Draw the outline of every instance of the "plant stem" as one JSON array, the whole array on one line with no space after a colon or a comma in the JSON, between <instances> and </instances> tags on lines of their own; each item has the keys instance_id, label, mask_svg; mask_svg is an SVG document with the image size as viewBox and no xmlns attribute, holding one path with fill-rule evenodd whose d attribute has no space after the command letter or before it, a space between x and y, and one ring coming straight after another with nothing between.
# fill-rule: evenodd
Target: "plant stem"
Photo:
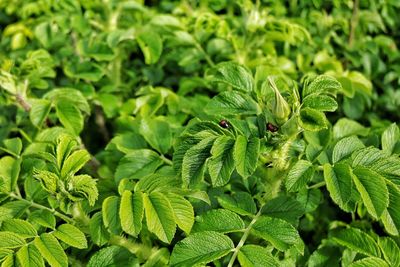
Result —
<instances>
[{"instance_id":1,"label":"plant stem","mask_svg":"<svg viewBox=\"0 0 400 267\"><path fill-rule=\"evenodd\" d=\"M235 247L234 252L231 258L227 267L232 267L241 248L245 243L249 235L252 228L252 227L261 215L262 206L259 211L247 227L244 232L244 233L237 246Z\"/></svg>"},{"instance_id":2,"label":"plant stem","mask_svg":"<svg viewBox=\"0 0 400 267\"><path fill-rule=\"evenodd\" d=\"M21 94L17 93L15 96L18 104L27 112L29 113L31 109L31 106Z\"/></svg>"},{"instance_id":3,"label":"plant stem","mask_svg":"<svg viewBox=\"0 0 400 267\"><path fill-rule=\"evenodd\" d=\"M308 186L307 189L314 189L319 188L326 185L325 181L323 181L318 183L317 183L311 186Z\"/></svg>"},{"instance_id":4,"label":"plant stem","mask_svg":"<svg viewBox=\"0 0 400 267\"><path fill-rule=\"evenodd\" d=\"M359 1L360 0L354 0L353 5L353 11L351 19L350 26L349 42L349 47L352 47L355 36L355 32L358 22Z\"/></svg>"},{"instance_id":5,"label":"plant stem","mask_svg":"<svg viewBox=\"0 0 400 267\"><path fill-rule=\"evenodd\" d=\"M9 195L10 197L26 203L35 208L49 211L58 217L69 223L74 224L74 220L66 215L55 210L37 203L25 199L13 193L10 193Z\"/></svg>"},{"instance_id":6,"label":"plant stem","mask_svg":"<svg viewBox=\"0 0 400 267\"><path fill-rule=\"evenodd\" d=\"M158 251L158 249L149 247L143 244L139 244L132 241L124 237L116 235L112 235L109 240L109 244L111 245L115 245L123 247L130 251L130 252L139 256L146 260L147 259L156 251Z\"/></svg>"},{"instance_id":7,"label":"plant stem","mask_svg":"<svg viewBox=\"0 0 400 267\"><path fill-rule=\"evenodd\" d=\"M105 120L104 113L101 107L96 105L94 109L95 115L95 122L99 128L99 132L104 140L107 144L110 140L110 135L106 126Z\"/></svg>"},{"instance_id":8,"label":"plant stem","mask_svg":"<svg viewBox=\"0 0 400 267\"><path fill-rule=\"evenodd\" d=\"M205 59L210 66L210 67L214 67L215 65L215 63L213 61L207 53L203 48L200 43L196 42L196 47L203 55Z\"/></svg>"},{"instance_id":9,"label":"plant stem","mask_svg":"<svg viewBox=\"0 0 400 267\"><path fill-rule=\"evenodd\" d=\"M172 166L173 164L173 162L169 159L164 156L164 155L162 155L160 156L163 161L167 164Z\"/></svg>"}]
</instances>

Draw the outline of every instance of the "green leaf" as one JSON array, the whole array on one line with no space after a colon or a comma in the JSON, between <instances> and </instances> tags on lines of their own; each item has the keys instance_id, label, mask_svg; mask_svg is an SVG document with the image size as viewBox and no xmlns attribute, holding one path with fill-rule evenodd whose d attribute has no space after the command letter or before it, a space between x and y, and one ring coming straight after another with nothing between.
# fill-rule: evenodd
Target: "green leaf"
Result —
<instances>
[{"instance_id":1,"label":"green leaf","mask_svg":"<svg viewBox=\"0 0 400 267\"><path fill-rule=\"evenodd\" d=\"M55 217L50 211L46 210L38 210L31 213L30 214L29 219L31 222L36 223L44 227L48 228L55 229L56 221Z\"/></svg>"},{"instance_id":2,"label":"green leaf","mask_svg":"<svg viewBox=\"0 0 400 267\"><path fill-rule=\"evenodd\" d=\"M389 155L388 153L382 150L380 150L374 147L366 147L368 148L361 149L354 152L351 157L352 161L352 166L354 167L358 166L371 167L376 163L382 160L383 161L387 159L388 159ZM380 169L380 171L384 171L386 169ZM385 163L383 167L387 167ZM379 163L379 165L382 165L382 163Z\"/></svg>"},{"instance_id":3,"label":"green leaf","mask_svg":"<svg viewBox=\"0 0 400 267\"><path fill-rule=\"evenodd\" d=\"M400 210L398 207L398 203L400 203L400 188L392 183L387 183L388 190L389 194L389 204L386 211L385 210L382 216L382 221L385 227L385 228L390 234L395 235L399 235L400 227Z\"/></svg>"},{"instance_id":4,"label":"green leaf","mask_svg":"<svg viewBox=\"0 0 400 267\"><path fill-rule=\"evenodd\" d=\"M83 117L80 111L76 106L71 103L62 101L58 101L56 104L56 113L62 125L67 129L76 135L79 135L80 133L83 129Z\"/></svg>"},{"instance_id":5,"label":"green leaf","mask_svg":"<svg viewBox=\"0 0 400 267\"><path fill-rule=\"evenodd\" d=\"M17 259L20 265L20 266L33 267L44 267L45 265L42 256L35 246L31 244L30 245L21 247L16 254Z\"/></svg>"},{"instance_id":6,"label":"green leaf","mask_svg":"<svg viewBox=\"0 0 400 267\"><path fill-rule=\"evenodd\" d=\"M75 139L69 135L63 134L57 139L56 157L57 161L57 166L61 169L66 159L77 145L77 143Z\"/></svg>"},{"instance_id":7,"label":"green leaf","mask_svg":"<svg viewBox=\"0 0 400 267\"><path fill-rule=\"evenodd\" d=\"M398 127L395 123L393 123L383 132L381 140L382 144L382 149L389 152L390 153L392 153L398 141L399 143L400 139L400 131Z\"/></svg>"},{"instance_id":8,"label":"green leaf","mask_svg":"<svg viewBox=\"0 0 400 267\"><path fill-rule=\"evenodd\" d=\"M161 56L163 47L162 40L159 34L152 29L153 30L148 30L139 34L137 38L138 43L144 55L146 64L153 64L157 62Z\"/></svg>"},{"instance_id":9,"label":"green leaf","mask_svg":"<svg viewBox=\"0 0 400 267\"><path fill-rule=\"evenodd\" d=\"M235 167L234 163L233 154L234 141L232 138L225 136L219 136L215 141L213 146L211 150L211 157L208 162L208 168L212 183L214 187L222 186L228 183L233 172Z\"/></svg>"},{"instance_id":10,"label":"green leaf","mask_svg":"<svg viewBox=\"0 0 400 267\"><path fill-rule=\"evenodd\" d=\"M66 102L77 107L78 109L82 111L86 114L90 114L90 106L86 98L80 90L72 88L54 88L44 95L44 98L48 99L55 103L62 102Z\"/></svg>"},{"instance_id":11,"label":"green leaf","mask_svg":"<svg viewBox=\"0 0 400 267\"><path fill-rule=\"evenodd\" d=\"M330 76L326 75L321 75L317 77L310 83L311 84L305 86L303 90L303 97L315 93L319 94L324 93L336 93L336 92L341 90L342 88L341 84L334 78Z\"/></svg>"},{"instance_id":12,"label":"green leaf","mask_svg":"<svg viewBox=\"0 0 400 267\"><path fill-rule=\"evenodd\" d=\"M1 233L0 231L0 248L11 248L11 249L20 247L26 244L22 236L18 234L11 232L6 231L2 231Z\"/></svg>"},{"instance_id":13,"label":"green leaf","mask_svg":"<svg viewBox=\"0 0 400 267\"><path fill-rule=\"evenodd\" d=\"M260 139L256 137L251 137L248 141L245 136L239 135L236 140L234 147L234 159L237 172L244 178L246 178L254 173L257 166L259 153L260 149Z\"/></svg>"},{"instance_id":14,"label":"green leaf","mask_svg":"<svg viewBox=\"0 0 400 267\"><path fill-rule=\"evenodd\" d=\"M257 212L256 207L256 205L252 197L249 193L243 192L239 192L231 195L222 195L217 197L219 204L224 208L230 210L243 216L252 216Z\"/></svg>"},{"instance_id":15,"label":"green leaf","mask_svg":"<svg viewBox=\"0 0 400 267\"><path fill-rule=\"evenodd\" d=\"M315 170L311 162L303 160L298 160L295 164L290 170L287 175L285 185L288 191L291 192L295 192L305 188L309 180L313 177Z\"/></svg>"},{"instance_id":16,"label":"green leaf","mask_svg":"<svg viewBox=\"0 0 400 267\"><path fill-rule=\"evenodd\" d=\"M215 140L215 137L208 137L192 147L185 153L182 164L182 176L183 184L186 186L190 185L194 185L198 183L202 180L204 173L205 169L206 161L210 156L210 151L213 144Z\"/></svg>"},{"instance_id":17,"label":"green leaf","mask_svg":"<svg viewBox=\"0 0 400 267\"><path fill-rule=\"evenodd\" d=\"M188 236L190 232L194 223L194 211L192 206L190 202L180 195L169 193L167 196L173 210L174 214L175 221L180 229L182 229Z\"/></svg>"},{"instance_id":18,"label":"green leaf","mask_svg":"<svg viewBox=\"0 0 400 267\"><path fill-rule=\"evenodd\" d=\"M66 76L73 79L81 79L89 81L96 82L100 80L104 75L104 71L101 66L93 62L87 60L87 61L78 62L75 60L70 60L72 61L67 61L65 65L64 66L63 70Z\"/></svg>"},{"instance_id":19,"label":"green leaf","mask_svg":"<svg viewBox=\"0 0 400 267\"><path fill-rule=\"evenodd\" d=\"M4 145L6 149L5 151L7 152L11 152L13 156L19 156L22 150L22 143L21 139L17 137L18 138L12 138L3 140Z\"/></svg>"},{"instance_id":20,"label":"green leaf","mask_svg":"<svg viewBox=\"0 0 400 267\"><path fill-rule=\"evenodd\" d=\"M383 260L379 258L375 257L369 257L356 261L349 265L349 267L377 267L375 266L384 267L389 267L389 265Z\"/></svg>"},{"instance_id":21,"label":"green leaf","mask_svg":"<svg viewBox=\"0 0 400 267\"><path fill-rule=\"evenodd\" d=\"M171 205L168 199L161 193L158 192L154 192L149 195L144 194L144 203L146 219L148 230L153 233L162 241L166 243L170 243L174 236L176 229L176 224L174 218L174 213Z\"/></svg>"},{"instance_id":22,"label":"green leaf","mask_svg":"<svg viewBox=\"0 0 400 267\"><path fill-rule=\"evenodd\" d=\"M257 219L257 221L253 224L251 232L256 235L264 239L272 244L276 248L281 251L288 250L293 245L299 253L304 254L304 244L300 237L300 236L296 229L289 223L284 220L278 218L274 218L266 216L262 216Z\"/></svg>"},{"instance_id":23,"label":"green leaf","mask_svg":"<svg viewBox=\"0 0 400 267\"><path fill-rule=\"evenodd\" d=\"M85 150L76 150L78 151L74 151L71 155L69 155L63 163L61 171L61 177L65 178L70 175L74 175L76 173L89 161L91 157L89 153Z\"/></svg>"},{"instance_id":24,"label":"green leaf","mask_svg":"<svg viewBox=\"0 0 400 267\"><path fill-rule=\"evenodd\" d=\"M115 175L116 183L125 178L134 179L139 179L149 174L154 173L157 168L163 164L163 162L159 155L155 152L151 150L145 149L139 149L141 150L136 150L129 153L122 158L119 162Z\"/></svg>"},{"instance_id":25,"label":"green leaf","mask_svg":"<svg viewBox=\"0 0 400 267\"><path fill-rule=\"evenodd\" d=\"M339 163L334 165L333 168L331 165L327 164L324 165L324 179L326 183L326 186L333 201L337 204L342 208L351 198L353 173L349 165L347 164L343 164Z\"/></svg>"},{"instance_id":26,"label":"green leaf","mask_svg":"<svg viewBox=\"0 0 400 267\"><path fill-rule=\"evenodd\" d=\"M236 63L232 62L224 62L219 64L215 67L216 73L213 78L213 81L220 82L227 84L231 86L235 89L245 92L249 92L253 91L254 81L251 73L246 69L240 65Z\"/></svg>"},{"instance_id":27,"label":"green leaf","mask_svg":"<svg viewBox=\"0 0 400 267\"><path fill-rule=\"evenodd\" d=\"M321 203L322 195L320 190L318 189L304 189L300 191L297 194L296 200L301 204L303 208L305 213L308 213L316 210L320 204Z\"/></svg>"},{"instance_id":28,"label":"green leaf","mask_svg":"<svg viewBox=\"0 0 400 267\"><path fill-rule=\"evenodd\" d=\"M307 107L320 111L327 112L335 112L338 107L338 105L336 101L333 97L327 95L323 95L313 94L306 97L305 97L302 103L303 107Z\"/></svg>"},{"instance_id":29,"label":"green leaf","mask_svg":"<svg viewBox=\"0 0 400 267\"><path fill-rule=\"evenodd\" d=\"M210 114L231 115L254 115L260 113L260 109L257 103L248 95L233 91L225 91L212 98L205 108L206 112Z\"/></svg>"},{"instance_id":30,"label":"green leaf","mask_svg":"<svg viewBox=\"0 0 400 267\"><path fill-rule=\"evenodd\" d=\"M5 156L1 158L0 159L0 183L2 180L4 184L0 186L0 191L6 192L10 192L14 190L17 184L17 182L20 172L20 168L21 160L19 159L14 159L13 157L9 156Z\"/></svg>"},{"instance_id":31,"label":"green leaf","mask_svg":"<svg viewBox=\"0 0 400 267\"><path fill-rule=\"evenodd\" d=\"M363 202L367 209L370 215L377 219L381 217L382 214L389 204L389 195L388 190L386 186L385 179L377 173L373 171L363 167L358 167L353 170L354 175L352 177L355 185L362 198Z\"/></svg>"},{"instance_id":32,"label":"green leaf","mask_svg":"<svg viewBox=\"0 0 400 267\"><path fill-rule=\"evenodd\" d=\"M239 262L242 267L277 267L281 266L277 260L277 259L273 257L267 249L260 246L254 245L245 245L239 250L238 257Z\"/></svg>"},{"instance_id":33,"label":"green leaf","mask_svg":"<svg viewBox=\"0 0 400 267\"><path fill-rule=\"evenodd\" d=\"M328 127L328 122L323 112L307 107L300 109L300 116L298 117L300 126L305 130L310 131L319 131Z\"/></svg>"},{"instance_id":34,"label":"green leaf","mask_svg":"<svg viewBox=\"0 0 400 267\"><path fill-rule=\"evenodd\" d=\"M104 267L131 266L138 266L139 264L138 259L129 251L123 247L119 246L111 246L102 249L95 253L90 259L86 267Z\"/></svg>"},{"instance_id":35,"label":"green leaf","mask_svg":"<svg viewBox=\"0 0 400 267\"><path fill-rule=\"evenodd\" d=\"M172 143L172 136L169 124L166 122L161 120L155 119L143 118L140 123L140 130L139 128L140 133L149 144L155 149L162 154L166 154L171 147Z\"/></svg>"},{"instance_id":36,"label":"green leaf","mask_svg":"<svg viewBox=\"0 0 400 267\"><path fill-rule=\"evenodd\" d=\"M205 232L195 233L184 239L176 244L172 252L170 262L170 266L194 266L211 262L220 258L228 254L234 247L232 240L228 237L218 232L207 231Z\"/></svg>"},{"instance_id":37,"label":"green leaf","mask_svg":"<svg viewBox=\"0 0 400 267\"><path fill-rule=\"evenodd\" d=\"M333 135L336 140L349 136L355 135L362 136L367 136L369 132L369 129L363 126L357 122L346 118L340 118L333 127Z\"/></svg>"},{"instance_id":38,"label":"green leaf","mask_svg":"<svg viewBox=\"0 0 400 267\"><path fill-rule=\"evenodd\" d=\"M37 235L37 231L33 226L32 224L26 221L19 219L10 219L5 221L4 221L1 226L1 230L15 233L19 236L23 238L29 238L34 237Z\"/></svg>"},{"instance_id":39,"label":"green leaf","mask_svg":"<svg viewBox=\"0 0 400 267\"><path fill-rule=\"evenodd\" d=\"M16 266L16 264L15 259L13 254L10 254L6 256L2 259L2 262L1 267L12 267Z\"/></svg>"},{"instance_id":40,"label":"green leaf","mask_svg":"<svg viewBox=\"0 0 400 267\"><path fill-rule=\"evenodd\" d=\"M374 153L376 154L374 155L379 157L373 161L372 162L367 164L368 168L370 168L384 177L389 181L396 184L396 185L400 186L400 158L397 156L392 156L388 157L383 153ZM383 152L379 150L378 150L378 152Z\"/></svg>"},{"instance_id":41,"label":"green leaf","mask_svg":"<svg viewBox=\"0 0 400 267\"><path fill-rule=\"evenodd\" d=\"M88 200L90 206L93 206L98 198L98 194L99 195L96 183L96 180L91 177L91 176L83 174L84 175L76 175L69 179L68 186L69 193L68 197L72 200L76 202L77 198L82 199L82 196L83 197Z\"/></svg>"},{"instance_id":42,"label":"green leaf","mask_svg":"<svg viewBox=\"0 0 400 267\"><path fill-rule=\"evenodd\" d=\"M128 133L120 134L114 137L107 146L106 150L111 144L115 145L118 150L122 152L127 154L134 151L134 150L146 148L147 146L146 142L142 136L136 133L130 132Z\"/></svg>"},{"instance_id":43,"label":"green leaf","mask_svg":"<svg viewBox=\"0 0 400 267\"><path fill-rule=\"evenodd\" d=\"M297 225L299 219L305 212L304 208L301 203L289 197L285 196L280 196L270 200L263 206L262 210L262 214L270 217L279 218L285 220L293 225Z\"/></svg>"},{"instance_id":44,"label":"green leaf","mask_svg":"<svg viewBox=\"0 0 400 267\"><path fill-rule=\"evenodd\" d=\"M351 136L342 139L336 143L333 150L332 157L332 161L334 164L339 161L346 158L352 154L355 151L365 147L363 143L355 136Z\"/></svg>"},{"instance_id":45,"label":"green leaf","mask_svg":"<svg viewBox=\"0 0 400 267\"><path fill-rule=\"evenodd\" d=\"M63 249L55 237L51 234L47 233L44 233L39 236L35 238L34 243L35 246L43 257L48 262L50 266L55 267L60 267L64 266L67 267L68 265L68 259Z\"/></svg>"},{"instance_id":46,"label":"green leaf","mask_svg":"<svg viewBox=\"0 0 400 267\"><path fill-rule=\"evenodd\" d=\"M43 188L47 191L51 193L56 193L57 189L57 185L59 180L58 176L54 173L44 170L40 170L34 169L33 172L33 177L38 180L39 180Z\"/></svg>"},{"instance_id":47,"label":"green leaf","mask_svg":"<svg viewBox=\"0 0 400 267\"><path fill-rule=\"evenodd\" d=\"M335 230L332 234L332 239L339 244L359 253L369 256L373 256L380 257L380 251L378 246L374 239L370 236L364 232L358 229L354 228L346 228L348 229Z\"/></svg>"},{"instance_id":48,"label":"green leaf","mask_svg":"<svg viewBox=\"0 0 400 267\"><path fill-rule=\"evenodd\" d=\"M389 266L400 266L400 249L396 242L391 238L389 237L379 237L378 242L379 247L380 247L385 260L391 265Z\"/></svg>"},{"instance_id":49,"label":"green leaf","mask_svg":"<svg viewBox=\"0 0 400 267\"><path fill-rule=\"evenodd\" d=\"M161 192L170 191L172 187L173 188L177 188L181 186L181 182L175 175L156 173L155 174L151 174L144 177L137 182L134 188L135 192L139 192L140 191L144 192L149 193L157 191Z\"/></svg>"},{"instance_id":50,"label":"green leaf","mask_svg":"<svg viewBox=\"0 0 400 267\"><path fill-rule=\"evenodd\" d=\"M107 243L108 240L110 235L104 225L102 218L102 213L100 212L96 212L92 217L90 221L89 227L91 240L96 244L96 245L101 246Z\"/></svg>"},{"instance_id":51,"label":"green leaf","mask_svg":"<svg viewBox=\"0 0 400 267\"><path fill-rule=\"evenodd\" d=\"M31 108L29 114L30 121L31 121L33 125L39 128L40 128L50 112L51 108L51 103L49 100L45 99L35 99L31 100Z\"/></svg>"},{"instance_id":52,"label":"green leaf","mask_svg":"<svg viewBox=\"0 0 400 267\"><path fill-rule=\"evenodd\" d=\"M370 95L373 87L371 81L367 78L361 73L356 71L350 71L347 76L351 80L353 87L357 90L367 94Z\"/></svg>"},{"instance_id":53,"label":"green leaf","mask_svg":"<svg viewBox=\"0 0 400 267\"><path fill-rule=\"evenodd\" d=\"M129 234L133 236L137 236L140 232L142 228L142 222L144 214L143 194L141 192L137 192L133 195L131 191L125 190L121 197L121 202L119 212L121 222L122 230Z\"/></svg>"},{"instance_id":54,"label":"green leaf","mask_svg":"<svg viewBox=\"0 0 400 267\"><path fill-rule=\"evenodd\" d=\"M308 261L308 266L311 267L317 267L334 266L339 267L340 257L341 259L342 254L339 248L338 247L328 246L323 246L321 247L320 247L312 253Z\"/></svg>"},{"instance_id":55,"label":"green leaf","mask_svg":"<svg viewBox=\"0 0 400 267\"><path fill-rule=\"evenodd\" d=\"M58 226L56 231L54 231L53 235L60 240L69 245L80 249L84 249L88 247L87 241L85 236L83 232L76 227L70 224L63 224L59 226Z\"/></svg>"},{"instance_id":56,"label":"green leaf","mask_svg":"<svg viewBox=\"0 0 400 267\"><path fill-rule=\"evenodd\" d=\"M102 217L104 224L108 230L112 233L117 235L120 234L121 230L121 222L119 216L120 202L120 198L116 196L110 196L105 199L102 204Z\"/></svg>"},{"instance_id":57,"label":"green leaf","mask_svg":"<svg viewBox=\"0 0 400 267\"><path fill-rule=\"evenodd\" d=\"M216 232L227 233L240 231L244 229L245 225L242 219L235 213L231 211L223 209L213 209L196 217L196 222L193 228L193 232L214 231Z\"/></svg>"}]
</instances>

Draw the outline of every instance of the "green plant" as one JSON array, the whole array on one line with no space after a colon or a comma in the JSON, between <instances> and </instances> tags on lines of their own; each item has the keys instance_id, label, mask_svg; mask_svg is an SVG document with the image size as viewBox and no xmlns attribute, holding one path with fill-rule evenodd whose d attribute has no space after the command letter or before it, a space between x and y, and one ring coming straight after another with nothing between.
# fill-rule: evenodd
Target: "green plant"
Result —
<instances>
[{"instance_id":1,"label":"green plant","mask_svg":"<svg viewBox=\"0 0 400 267\"><path fill-rule=\"evenodd\" d=\"M400 129L396 126L398 102L398 54L395 29L400 26L397 1L356 0L352 1L227 1L223 0L183 1L91 1L0 0L0 188L0 266L359 266L400 266L400 212Z\"/></svg>"}]
</instances>

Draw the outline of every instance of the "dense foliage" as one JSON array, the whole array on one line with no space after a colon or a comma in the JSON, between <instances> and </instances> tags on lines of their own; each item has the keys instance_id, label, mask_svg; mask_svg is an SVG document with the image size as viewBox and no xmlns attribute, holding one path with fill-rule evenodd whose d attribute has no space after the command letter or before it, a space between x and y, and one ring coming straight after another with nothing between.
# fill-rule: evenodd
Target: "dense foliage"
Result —
<instances>
[{"instance_id":1,"label":"dense foliage","mask_svg":"<svg viewBox=\"0 0 400 267\"><path fill-rule=\"evenodd\" d=\"M0 266L303 266L400 266L400 131L395 123L400 117L400 55L399 51L400 5L399 0L293 0L289 1L169 0L156 1L110 0L0 0Z\"/></svg>"}]
</instances>

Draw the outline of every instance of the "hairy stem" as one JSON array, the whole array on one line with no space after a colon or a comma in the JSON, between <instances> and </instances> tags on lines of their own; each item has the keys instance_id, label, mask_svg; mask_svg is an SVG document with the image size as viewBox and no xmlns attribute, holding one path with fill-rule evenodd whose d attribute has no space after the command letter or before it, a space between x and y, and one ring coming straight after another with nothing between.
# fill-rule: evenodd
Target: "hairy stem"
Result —
<instances>
[{"instance_id":1,"label":"hairy stem","mask_svg":"<svg viewBox=\"0 0 400 267\"><path fill-rule=\"evenodd\" d=\"M245 243L249 235L252 228L252 227L261 215L262 208L262 206L256 215L252 220L245 230L242 237L239 242L237 246L235 247L234 252L229 262L228 267L232 267L235 261L240 250Z\"/></svg>"},{"instance_id":2,"label":"hairy stem","mask_svg":"<svg viewBox=\"0 0 400 267\"><path fill-rule=\"evenodd\" d=\"M31 106L27 101L21 94L18 93L15 95L17 103L27 112L30 112L31 108Z\"/></svg>"},{"instance_id":3,"label":"hairy stem","mask_svg":"<svg viewBox=\"0 0 400 267\"><path fill-rule=\"evenodd\" d=\"M40 204L36 203L32 201L27 200L13 193L10 193L9 196L10 197L17 200L24 202L28 204L32 207L39 209L50 211L52 213L56 216L65 221L69 223L74 224L74 220L66 215L55 210Z\"/></svg>"},{"instance_id":4,"label":"hairy stem","mask_svg":"<svg viewBox=\"0 0 400 267\"><path fill-rule=\"evenodd\" d=\"M144 244L136 243L124 237L116 235L112 235L109 240L109 244L111 245L115 245L123 247L130 251L132 253L146 260L147 259L153 254L158 251L158 248L154 247L153 248L145 245Z\"/></svg>"}]
</instances>

